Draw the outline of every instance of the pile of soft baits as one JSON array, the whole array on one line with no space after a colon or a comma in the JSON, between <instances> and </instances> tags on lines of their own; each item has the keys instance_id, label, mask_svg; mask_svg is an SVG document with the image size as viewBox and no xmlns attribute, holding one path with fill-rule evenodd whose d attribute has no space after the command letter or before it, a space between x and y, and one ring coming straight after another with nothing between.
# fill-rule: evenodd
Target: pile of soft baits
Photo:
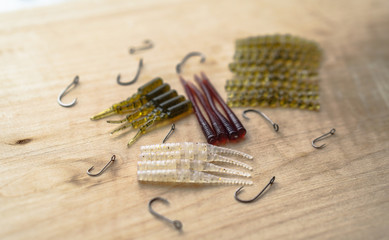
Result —
<instances>
[{"instance_id":1,"label":"pile of soft baits","mask_svg":"<svg viewBox=\"0 0 389 240\"><path fill-rule=\"evenodd\" d=\"M213 144L224 144L228 140L232 141L240 139L244 137L246 133L246 130L231 109L227 105L218 93L204 73L201 73L201 78L196 75L194 76L195 80L201 88L202 92L193 84L184 80L180 75L181 82L189 99L193 104L193 108L204 135L206 138L208 143ZM201 112L200 105L207 114L211 124L210 125ZM225 113L226 117L219 111L215 103L218 103Z\"/></svg>"},{"instance_id":2,"label":"pile of soft baits","mask_svg":"<svg viewBox=\"0 0 389 240\"><path fill-rule=\"evenodd\" d=\"M95 116L91 117L91 120L96 120L104 118L108 116L119 114L127 114L126 117L120 120L111 120L106 122L111 123L123 123L122 125L111 132L111 134L118 132L130 127L135 128L133 129L139 128L137 134L129 141L128 146L132 145L136 140L156 123L168 119L174 119L182 116L190 112L192 106L191 102L182 95L178 96L176 90L172 90L169 84L163 83L162 78L155 78L139 88L137 93L123 101L115 104Z\"/></svg>"},{"instance_id":3,"label":"pile of soft baits","mask_svg":"<svg viewBox=\"0 0 389 240\"><path fill-rule=\"evenodd\" d=\"M150 145L141 147L140 161L138 161L138 168L137 175L139 181L156 182L187 183L210 184L228 184L251 185L252 181L243 179L223 177L208 173L213 172L219 174L227 174L246 177L251 177L250 173L219 166L213 163L226 163L236 165L251 170L253 168L244 163L228 157L226 155L238 157L251 160L253 157L247 154L235 150L219 147L204 143L197 143L185 142L183 143L173 143Z\"/></svg>"},{"instance_id":4,"label":"pile of soft baits","mask_svg":"<svg viewBox=\"0 0 389 240\"><path fill-rule=\"evenodd\" d=\"M236 40L234 60L229 66L234 75L232 79L227 81L225 88L227 92L227 102L230 107L246 107L250 106L273 107L284 107L316 110L320 110L319 97L319 85L318 70L321 64L322 56L322 52L318 44L312 41L307 40L289 35L269 35L265 36L253 37Z\"/></svg>"}]
</instances>

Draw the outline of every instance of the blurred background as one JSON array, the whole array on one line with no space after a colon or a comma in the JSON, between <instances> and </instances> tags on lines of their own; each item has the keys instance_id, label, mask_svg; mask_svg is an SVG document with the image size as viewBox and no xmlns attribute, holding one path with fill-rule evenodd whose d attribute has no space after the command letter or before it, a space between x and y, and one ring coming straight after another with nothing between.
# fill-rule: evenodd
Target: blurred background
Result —
<instances>
[{"instance_id":1,"label":"blurred background","mask_svg":"<svg viewBox=\"0 0 389 240\"><path fill-rule=\"evenodd\" d=\"M32 8L42 6L52 5L60 2L69 1L67 0L0 0L0 13L3 12L8 12L23 9Z\"/></svg>"}]
</instances>

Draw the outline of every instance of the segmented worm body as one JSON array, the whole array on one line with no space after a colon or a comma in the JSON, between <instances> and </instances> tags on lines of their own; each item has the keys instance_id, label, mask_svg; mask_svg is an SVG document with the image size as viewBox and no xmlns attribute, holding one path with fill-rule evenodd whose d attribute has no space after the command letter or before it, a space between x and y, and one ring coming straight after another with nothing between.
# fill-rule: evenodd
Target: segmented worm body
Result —
<instances>
[{"instance_id":1,"label":"segmented worm body","mask_svg":"<svg viewBox=\"0 0 389 240\"><path fill-rule=\"evenodd\" d=\"M214 163L226 163L231 164L242 167L247 169L252 170L251 166L245 163L223 156L215 154L209 154L205 151L194 151L191 150L187 151L178 151L156 152L142 152L140 155L140 159L146 161L150 161L173 160L183 159L194 160L200 160L205 162Z\"/></svg>"},{"instance_id":2,"label":"segmented worm body","mask_svg":"<svg viewBox=\"0 0 389 240\"><path fill-rule=\"evenodd\" d=\"M207 76L203 73L201 73L202 78L203 80L202 82L205 86L210 91L212 95L223 109L230 121L238 132L239 138L243 138L246 134L246 130L243 126L239 119L238 119L234 113L227 105L218 93L209 80Z\"/></svg>"},{"instance_id":3,"label":"segmented worm body","mask_svg":"<svg viewBox=\"0 0 389 240\"><path fill-rule=\"evenodd\" d=\"M141 152L159 152L182 151L193 151L195 155L203 152L209 155L225 155L236 156L252 160L254 158L250 155L236 150L215 146L210 144L204 143L182 142L184 143L171 143L159 144L143 146L141 148Z\"/></svg>"},{"instance_id":4,"label":"segmented worm body","mask_svg":"<svg viewBox=\"0 0 389 240\"><path fill-rule=\"evenodd\" d=\"M187 82L180 76L180 80L184 88L189 100L193 103L193 108L203 133L206 138L208 143L212 144L216 144L217 140L217 137L211 126L209 124L203 115L198 105L197 100L191 90Z\"/></svg>"},{"instance_id":5,"label":"segmented worm body","mask_svg":"<svg viewBox=\"0 0 389 240\"><path fill-rule=\"evenodd\" d=\"M185 183L208 184L228 184L247 185L251 185L254 183L249 180L238 179L234 179L217 176L203 172L193 170L181 169L174 169L170 170L141 170L137 172L138 181L166 182Z\"/></svg>"},{"instance_id":6,"label":"segmented worm body","mask_svg":"<svg viewBox=\"0 0 389 240\"><path fill-rule=\"evenodd\" d=\"M150 161L152 160L144 161L138 161L138 171L153 170L164 170L168 169L173 170L173 169L180 170L193 170L201 172L212 172L223 173L241 176L247 177L251 177L251 174L238 170L221 167L214 164L199 160L179 159L173 159L175 160L170 160Z\"/></svg>"},{"instance_id":7,"label":"segmented worm body","mask_svg":"<svg viewBox=\"0 0 389 240\"><path fill-rule=\"evenodd\" d=\"M145 84L138 88L138 92L134 94L130 97L125 100L118 103L114 104L109 108L99 113L92 117L91 116L91 120L96 120L100 119L116 114L121 114L123 113L122 108L129 104L133 103L139 99L143 96L147 94L163 84L163 80L162 79L158 77Z\"/></svg>"},{"instance_id":8,"label":"segmented worm body","mask_svg":"<svg viewBox=\"0 0 389 240\"><path fill-rule=\"evenodd\" d=\"M229 139L231 140L235 140L239 138L238 132L237 131L234 126L230 123L218 109L215 104L213 100L213 97L210 90L207 87L196 74L194 77L196 81L203 91L208 101L211 108L218 118L226 130L228 134Z\"/></svg>"}]
</instances>

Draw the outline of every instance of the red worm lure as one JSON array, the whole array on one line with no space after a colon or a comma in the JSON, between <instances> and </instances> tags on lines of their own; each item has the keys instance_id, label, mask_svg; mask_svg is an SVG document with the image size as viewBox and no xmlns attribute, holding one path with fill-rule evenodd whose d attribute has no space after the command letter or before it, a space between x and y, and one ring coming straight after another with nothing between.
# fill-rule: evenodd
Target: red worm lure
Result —
<instances>
[{"instance_id":1,"label":"red worm lure","mask_svg":"<svg viewBox=\"0 0 389 240\"><path fill-rule=\"evenodd\" d=\"M200 79L197 75L195 75L195 79L203 91L208 101L210 106L225 128L228 134L230 140L235 140L239 138L238 132L237 131L234 126L230 124L230 123L224 116L217 108L213 101L212 95L210 91L206 86Z\"/></svg>"},{"instance_id":2,"label":"red worm lure","mask_svg":"<svg viewBox=\"0 0 389 240\"><path fill-rule=\"evenodd\" d=\"M184 88L189 100L192 102L193 108L199 123L204 134L209 144L216 144L217 140L217 138L212 128L204 117L197 103L196 99L192 93L192 92L187 82L180 76L180 80Z\"/></svg>"},{"instance_id":3,"label":"red worm lure","mask_svg":"<svg viewBox=\"0 0 389 240\"><path fill-rule=\"evenodd\" d=\"M243 138L246 134L246 130L243 126L240 121L233 112L227 105L220 96L211 83L205 74L202 71L201 75L203 80L202 82L205 86L210 91L212 95L217 101L223 109L227 116L234 126L238 132L239 138Z\"/></svg>"},{"instance_id":4,"label":"red worm lure","mask_svg":"<svg viewBox=\"0 0 389 240\"><path fill-rule=\"evenodd\" d=\"M218 139L219 144L225 144L228 139L228 135L224 127L219 119L216 115L211 109L209 105L204 96L196 86L189 82L188 85L192 92L200 101L211 122L211 124L215 132Z\"/></svg>"}]
</instances>

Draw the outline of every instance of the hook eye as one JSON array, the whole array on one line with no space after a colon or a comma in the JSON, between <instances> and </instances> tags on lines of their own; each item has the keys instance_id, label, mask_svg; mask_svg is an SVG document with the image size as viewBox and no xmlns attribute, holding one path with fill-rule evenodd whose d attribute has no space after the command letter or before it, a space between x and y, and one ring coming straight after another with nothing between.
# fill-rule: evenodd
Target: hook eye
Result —
<instances>
[{"instance_id":1,"label":"hook eye","mask_svg":"<svg viewBox=\"0 0 389 240\"><path fill-rule=\"evenodd\" d=\"M90 173L90 172L94 167L95 166L90 167L87 171L87 173L88 175L93 177L98 176L104 172L109 166L110 164L116 160L116 156L114 154L111 158L111 159L104 167L101 171L95 174Z\"/></svg>"},{"instance_id":2,"label":"hook eye","mask_svg":"<svg viewBox=\"0 0 389 240\"><path fill-rule=\"evenodd\" d=\"M138 51L145 50L153 48L154 45L153 44L151 40L144 40L143 42L144 46L136 47L132 47L129 49L129 53L132 54L136 53Z\"/></svg>"},{"instance_id":3,"label":"hook eye","mask_svg":"<svg viewBox=\"0 0 389 240\"><path fill-rule=\"evenodd\" d=\"M243 186L241 187L236 191L234 196L236 200L242 203L251 203L257 200L263 193L267 188L273 184L275 180L275 176L273 176L270 181L260 193L253 198L248 200L243 200L238 197L238 196L243 189Z\"/></svg>"},{"instance_id":4,"label":"hook eye","mask_svg":"<svg viewBox=\"0 0 389 240\"><path fill-rule=\"evenodd\" d=\"M170 220L170 219L163 216L156 212L152 209L152 203L156 201L162 201L164 204L169 205L169 204L168 200L165 199L160 197L156 197L150 200L148 205L149 211L150 213L158 218L159 218L171 224L175 227L176 230L181 230L183 226L183 224L178 220Z\"/></svg>"},{"instance_id":5,"label":"hook eye","mask_svg":"<svg viewBox=\"0 0 389 240\"><path fill-rule=\"evenodd\" d=\"M327 144L323 144L319 146L317 146L314 144L318 141L320 141L327 137L331 135L335 135L334 134L336 130L334 127L333 129L329 130L331 131L317 138L312 141L312 146L317 149L321 149L325 147L326 145Z\"/></svg>"},{"instance_id":6,"label":"hook eye","mask_svg":"<svg viewBox=\"0 0 389 240\"><path fill-rule=\"evenodd\" d=\"M177 74L180 74L182 69L182 67L186 62L189 58L196 56L200 56L201 58L200 63L204 63L206 60L206 56L200 52L191 52L187 54L180 63L176 65L176 70Z\"/></svg>"},{"instance_id":7,"label":"hook eye","mask_svg":"<svg viewBox=\"0 0 389 240\"><path fill-rule=\"evenodd\" d=\"M171 126L171 128L169 132L168 133L165 138L164 138L162 143L164 144L168 138L172 135L175 130L175 125L174 122Z\"/></svg>"},{"instance_id":8,"label":"hook eye","mask_svg":"<svg viewBox=\"0 0 389 240\"><path fill-rule=\"evenodd\" d=\"M130 85L134 83L138 80L141 70L143 66L143 59L141 58L139 62L138 69L136 74L133 80L132 80L128 82L122 82L121 80L121 76L119 73L117 77L117 82L118 84L123 86Z\"/></svg>"},{"instance_id":9,"label":"hook eye","mask_svg":"<svg viewBox=\"0 0 389 240\"><path fill-rule=\"evenodd\" d=\"M57 103L58 102L60 106L65 107L71 107L75 105L77 101L77 98L74 99L71 103L67 104L66 104L61 101L62 97L68 93L70 88L73 86L76 87L78 85L79 81L79 76L76 76L72 82L60 93L57 99Z\"/></svg>"},{"instance_id":10,"label":"hook eye","mask_svg":"<svg viewBox=\"0 0 389 240\"><path fill-rule=\"evenodd\" d=\"M271 124L272 124L273 127L276 133L277 132L279 131L279 126L278 124L273 122L269 117L260 111L258 110L252 109L248 109L246 110L242 113L242 115L245 119L249 119L246 115L247 112L254 112L260 115L264 118Z\"/></svg>"}]
</instances>

